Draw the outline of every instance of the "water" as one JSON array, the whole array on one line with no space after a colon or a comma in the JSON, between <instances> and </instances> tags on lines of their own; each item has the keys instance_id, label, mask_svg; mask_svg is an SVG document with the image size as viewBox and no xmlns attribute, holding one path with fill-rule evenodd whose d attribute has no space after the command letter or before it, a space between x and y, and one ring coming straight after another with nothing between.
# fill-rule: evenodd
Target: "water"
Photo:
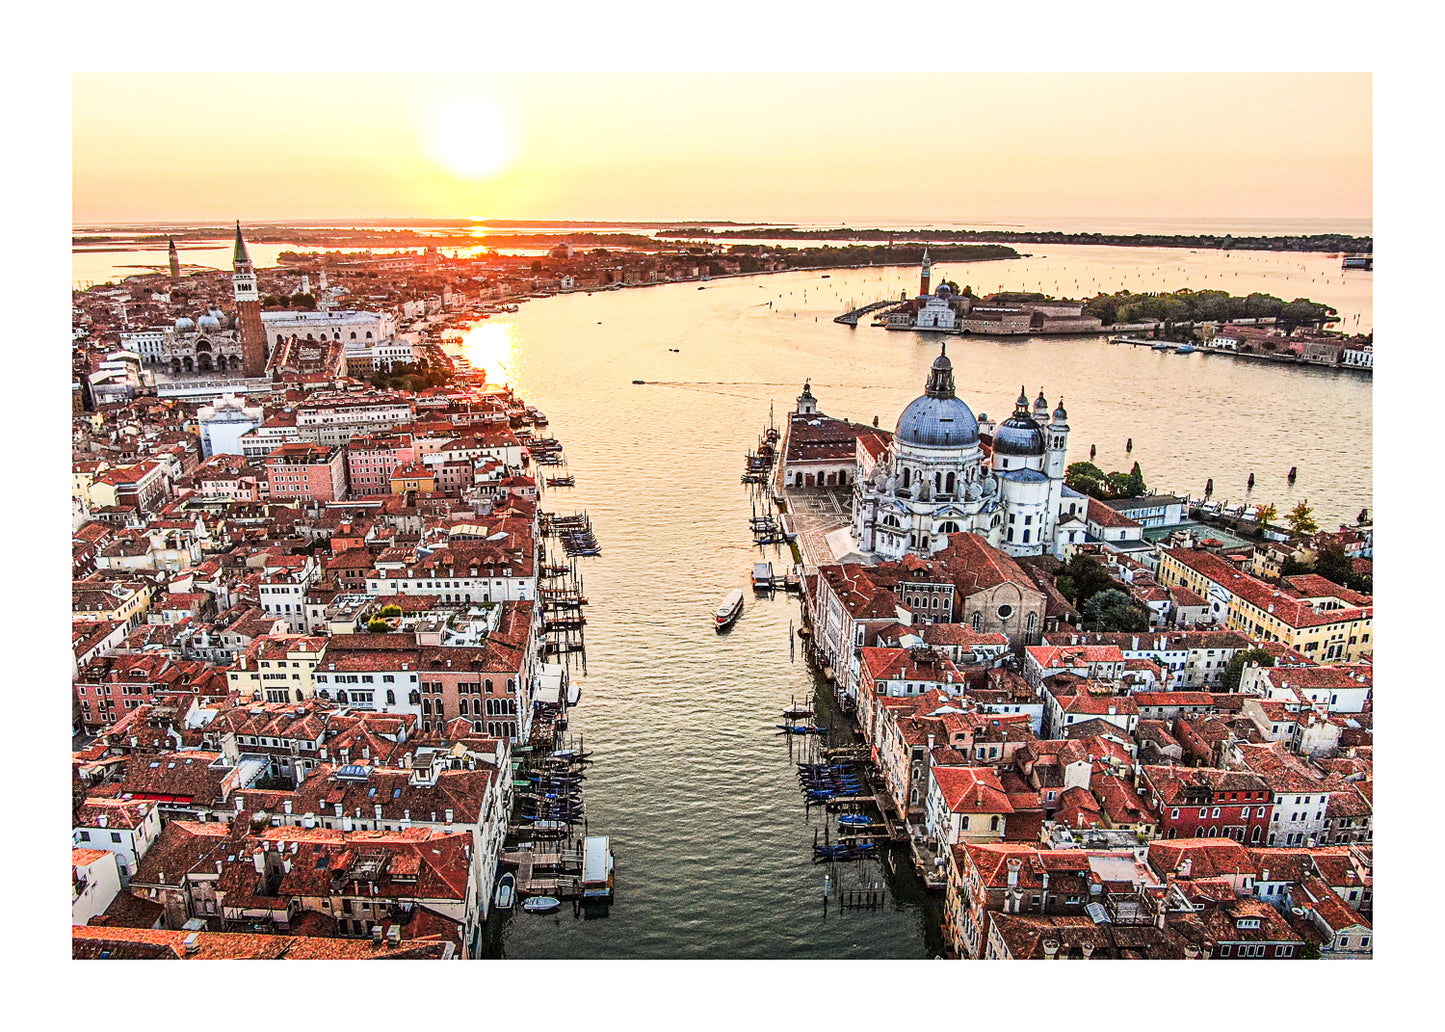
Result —
<instances>
[{"instance_id":1,"label":"water","mask_svg":"<svg viewBox=\"0 0 1445 1032\"><path fill-rule=\"evenodd\" d=\"M462 344L469 359L546 411L579 486L546 493L544 509L590 512L604 555L581 561L588 595L588 669L570 731L583 734L597 761L584 785L591 834L610 834L617 857L616 902L606 919L512 912L497 923L493 952L510 957L924 957L940 952L938 902L922 898L911 878L888 879L889 907L843 914L822 908L824 867L811 864L811 843L822 814L805 815L787 740L773 734L781 710L818 688L803 659L789 660L789 627L799 616L795 601L747 597L742 618L728 635L714 633L711 613L727 588L747 586L751 563L761 557L748 532L749 496L738 477L772 406L781 423L807 377L825 412L891 428L902 408L920 393L938 338L831 322L848 305L917 285L917 270L892 269L740 278L533 300L508 319L479 323ZM1086 459L1092 442L1106 471L1139 461L1150 486L1198 493L1212 476L1217 498L1242 501L1249 471L1258 474L1254 499L1287 507L1307 497L1326 527L1372 505L1370 380L1353 374L1250 363L1222 356L1161 354L1090 339L993 341L947 338L961 396L977 411L1006 416L1020 384L1066 402L1072 428L1070 460ZM1053 248L1032 266L1041 276L1079 270L1166 268L1158 252L1106 251L1103 268ZM947 268L959 283L1020 285L1019 262ZM842 865L843 888L885 879L877 864ZM1347 295L1369 313L1367 278L1360 289L1300 292L1338 304ZM1239 256L1195 258L1197 275L1235 272ZM769 548L766 557L781 567L788 555ZM1308 256L1261 256L1310 265ZM1284 480L1291 465L1300 467L1293 489ZM1262 263L1256 278L1284 272Z\"/></svg>"}]
</instances>

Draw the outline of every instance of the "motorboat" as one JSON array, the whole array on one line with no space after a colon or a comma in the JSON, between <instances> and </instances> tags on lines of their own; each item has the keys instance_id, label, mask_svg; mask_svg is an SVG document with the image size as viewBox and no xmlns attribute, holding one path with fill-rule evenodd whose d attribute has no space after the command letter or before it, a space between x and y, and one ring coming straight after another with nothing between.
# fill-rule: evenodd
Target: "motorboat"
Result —
<instances>
[{"instance_id":1,"label":"motorboat","mask_svg":"<svg viewBox=\"0 0 1445 1032\"><path fill-rule=\"evenodd\" d=\"M733 588L724 597L717 608L715 615L715 627L720 632L726 630L734 624L740 615L743 607L743 594L741 589Z\"/></svg>"},{"instance_id":2,"label":"motorboat","mask_svg":"<svg viewBox=\"0 0 1445 1032\"><path fill-rule=\"evenodd\" d=\"M507 872L500 879L496 895L496 905L498 909L510 909L513 905L515 894L515 878L512 872Z\"/></svg>"},{"instance_id":3,"label":"motorboat","mask_svg":"<svg viewBox=\"0 0 1445 1032\"><path fill-rule=\"evenodd\" d=\"M557 898L549 896L532 896L523 901L521 905L524 910L533 913L546 913L554 911L560 908L561 904Z\"/></svg>"}]
</instances>

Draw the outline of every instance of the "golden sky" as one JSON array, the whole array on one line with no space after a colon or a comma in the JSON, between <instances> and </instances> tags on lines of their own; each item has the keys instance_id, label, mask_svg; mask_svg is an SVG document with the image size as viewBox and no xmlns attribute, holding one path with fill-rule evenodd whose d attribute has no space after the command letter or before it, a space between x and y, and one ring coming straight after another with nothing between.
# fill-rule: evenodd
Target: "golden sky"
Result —
<instances>
[{"instance_id":1,"label":"golden sky","mask_svg":"<svg viewBox=\"0 0 1445 1032\"><path fill-rule=\"evenodd\" d=\"M241 76L197 74L80 74L73 77L73 220L79 222L394 217L865 222L1051 216L1065 218L1370 218L1372 206L1370 74L709 74L365 75L256 73Z\"/></svg>"}]
</instances>

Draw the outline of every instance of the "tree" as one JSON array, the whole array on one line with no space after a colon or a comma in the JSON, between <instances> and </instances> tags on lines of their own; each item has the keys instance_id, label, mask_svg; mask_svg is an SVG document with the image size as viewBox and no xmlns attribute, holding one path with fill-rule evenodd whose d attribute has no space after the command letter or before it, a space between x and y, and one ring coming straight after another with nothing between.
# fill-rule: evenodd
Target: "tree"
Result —
<instances>
[{"instance_id":1,"label":"tree","mask_svg":"<svg viewBox=\"0 0 1445 1032\"><path fill-rule=\"evenodd\" d=\"M1317 532L1320 528L1312 515L1312 510L1307 499L1302 501L1286 515L1285 519L1290 528L1291 536L1300 537Z\"/></svg>"},{"instance_id":2,"label":"tree","mask_svg":"<svg viewBox=\"0 0 1445 1032\"><path fill-rule=\"evenodd\" d=\"M384 618L395 617L399 617L403 614L400 607L394 604L389 604L381 608L379 615Z\"/></svg>"},{"instance_id":3,"label":"tree","mask_svg":"<svg viewBox=\"0 0 1445 1032\"><path fill-rule=\"evenodd\" d=\"M1065 472L1065 483L1072 489L1091 496L1101 498L1106 496L1105 474L1099 467L1090 462L1077 462L1069 465Z\"/></svg>"},{"instance_id":4,"label":"tree","mask_svg":"<svg viewBox=\"0 0 1445 1032\"><path fill-rule=\"evenodd\" d=\"M1259 511L1257 519L1261 525L1269 523L1278 518L1278 511L1276 506L1272 502L1262 506Z\"/></svg>"},{"instance_id":5,"label":"tree","mask_svg":"<svg viewBox=\"0 0 1445 1032\"><path fill-rule=\"evenodd\" d=\"M1110 588L1094 595L1083 604L1081 611L1085 619L1092 622L1097 631L1142 631L1148 629L1148 613L1126 593L1115 588Z\"/></svg>"},{"instance_id":6,"label":"tree","mask_svg":"<svg viewBox=\"0 0 1445 1032\"><path fill-rule=\"evenodd\" d=\"M1239 653L1227 663L1222 676L1222 686L1226 692L1233 692L1238 689L1244 669L1254 663L1262 667L1274 667L1274 657L1265 649L1250 649Z\"/></svg>"},{"instance_id":7,"label":"tree","mask_svg":"<svg viewBox=\"0 0 1445 1032\"><path fill-rule=\"evenodd\" d=\"M1081 606L1095 594L1116 586L1100 563L1091 556L1076 553L1069 561L1058 568L1055 578L1056 587L1077 606Z\"/></svg>"},{"instance_id":8,"label":"tree","mask_svg":"<svg viewBox=\"0 0 1445 1032\"><path fill-rule=\"evenodd\" d=\"M385 619L378 616L369 621L367 627L368 631L374 633L387 633L392 629Z\"/></svg>"}]
</instances>

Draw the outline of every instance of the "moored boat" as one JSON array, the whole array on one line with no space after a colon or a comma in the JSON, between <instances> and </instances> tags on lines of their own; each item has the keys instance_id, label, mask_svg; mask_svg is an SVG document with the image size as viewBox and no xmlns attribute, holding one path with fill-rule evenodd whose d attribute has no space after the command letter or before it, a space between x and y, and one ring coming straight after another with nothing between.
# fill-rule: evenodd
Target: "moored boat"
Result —
<instances>
[{"instance_id":1,"label":"moored boat","mask_svg":"<svg viewBox=\"0 0 1445 1032\"><path fill-rule=\"evenodd\" d=\"M521 905L524 910L534 913L545 913L557 910L561 905L560 900L550 896L532 896L523 901Z\"/></svg>"},{"instance_id":2,"label":"moored boat","mask_svg":"<svg viewBox=\"0 0 1445 1032\"><path fill-rule=\"evenodd\" d=\"M741 589L734 588L727 593L719 604L715 613L715 626L717 631L722 631L731 627L739 617L743 607L743 594Z\"/></svg>"},{"instance_id":3,"label":"moored boat","mask_svg":"<svg viewBox=\"0 0 1445 1032\"><path fill-rule=\"evenodd\" d=\"M500 879L496 895L496 906L500 909L510 909L513 905L515 894L515 877L511 872L507 872Z\"/></svg>"}]
</instances>

